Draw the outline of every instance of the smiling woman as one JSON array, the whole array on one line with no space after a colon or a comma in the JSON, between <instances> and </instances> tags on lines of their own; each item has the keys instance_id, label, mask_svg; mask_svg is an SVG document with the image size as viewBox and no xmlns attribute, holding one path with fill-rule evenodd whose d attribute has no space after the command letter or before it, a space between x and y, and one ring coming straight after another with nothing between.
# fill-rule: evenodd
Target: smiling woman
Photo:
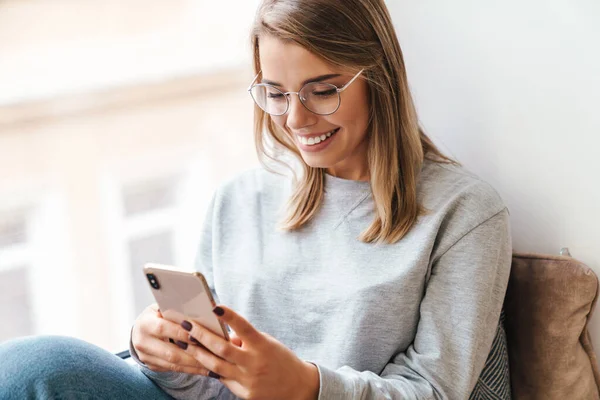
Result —
<instances>
[{"instance_id":1,"label":"smiling woman","mask_svg":"<svg viewBox=\"0 0 600 400\"><path fill-rule=\"evenodd\" d=\"M265 134L301 159L304 172L292 196L284 226L289 229L298 228L313 217L321 203L324 173L347 179L371 181L378 216L361 238L369 242L380 241L392 243L402 238L422 210L416 202L416 175L424 156L444 162L453 162L440 152L420 129L408 86L402 53L398 43L385 5L375 2L353 8L342 2L317 2L311 2L311 7L324 7L318 12L307 11L291 2L264 2L253 30L254 67L262 81L273 86L306 92L306 84L317 81L335 86L337 93L326 111L312 110L300 93L297 103L286 96L286 108L273 113L262 105L259 96L253 96L257 100L255 139L259 155L264 160L277 158L263 146ZM316 144L316 138L330 133L333 138L310 148L311 136ZM365 24L365 11L373 20ZM289 18L290 11L294 9L294 18Z\"/></svg>"},{"instance_id":2,"label":"smiling woman","mask_svg":"<svg viewBox=\"0 0 600 400\"><path fill-rule=\"evenodd\" d=\"M255 102L255 145L263 167L246 172L221 185L214 195L203 226L196 265L220 305L212 311L233 330L230 342L190 319L178 324L165 318L154 304L139 315L131 332L130 352L140 369L132 370L125 386L182 399L510 399L502 305L507 286L512 252L508 211L501 197L491 186L442 154L420 128L409 89L402 53L384 0L263 0L257 13L251 35L255 77L248 90ZM11 388L40 387L60 392L65 389L57 375L43 372L60 369L60 376L70 376L54 359L27 377L9 379ZM91 377L75 390L88 393L94 390L94 377L105 386L108 376L123 369L117 361L104 360L88 372ZM43 341L34 339L0 347L0 356L29 347L44 351ZM14 372L35 363L32 351L26 351L26 362L8 365ZM112 385L111 398L125 398L128 392ZM279 164L287 165L294 174L275 173ZM73 376L87 364L83 361L73 367ZM294 155L299 165L288 163L287 155ZM140 379L139 370L150 379Z\"/></svg>"},{"instance_id":3,"label":"smiling woman","mask_svg":"<svg viewBox=\"0 0 600 400\"><path fill-rule=\"evenodd\" d=\"M264 112L268 113L278 129L271 134L276 135L284 132L300 152L302 158L309 168L321 168L331 175L347 179L362 180L369 180L367 156L367 125L369 120L368 93L368 83L360 77L362 70L348 77L337 68L324 61L322 57L310 52L295 42L287 42L269 34L264 34L260 38L259 55L262 77L270 77L261 81L272 84L258 87L267 92L264 97L254 95L259 89L252 90L256 103ZM292 88L299 91L279 94L274 86L281 88ZM289 93L296 93L299 97L288 97ZM335 146L328 145L335 141ZM325 138L320 145L323 134Z\"/></svg>"}]
</instances>

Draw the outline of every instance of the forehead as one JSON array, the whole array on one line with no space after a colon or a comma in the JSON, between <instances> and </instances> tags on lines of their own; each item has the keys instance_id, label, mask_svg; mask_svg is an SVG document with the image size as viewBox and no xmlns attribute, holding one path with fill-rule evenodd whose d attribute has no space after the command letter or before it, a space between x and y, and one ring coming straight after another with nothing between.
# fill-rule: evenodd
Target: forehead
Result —
<instances>
[{"instance_id":1,"label":"forehead","mask_svg":"<svg viewBox=\"0 0 600 400\"><path fill-rule=\"evenodd\" d=\"M263 79L280 83L291 90L293 88L298 89L298 85L305 80L314 77L327 74L341 73L322 58L312 53L296 43L289 41L285 41L268 35L264 35L259 38L259 49L260 65Z\"/></svg>"}]
</instances>

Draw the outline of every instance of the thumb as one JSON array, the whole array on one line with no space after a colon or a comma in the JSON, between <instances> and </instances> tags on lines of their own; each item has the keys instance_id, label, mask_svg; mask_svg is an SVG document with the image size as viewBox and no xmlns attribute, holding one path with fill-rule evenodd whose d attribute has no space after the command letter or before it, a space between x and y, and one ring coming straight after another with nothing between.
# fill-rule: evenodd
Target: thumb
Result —
<instances>
[{"instance_id":1,"label":"thumb","mask_svg":"<svg viewBox=\"0 0 600 400\"><path fill-rule=\"evenodd\" d=\"M157 304L155 303L153 304L152 304L147 308L149 308L155 312L157 317L162 318L163 318L162 314Z\"/></svg>"}]
</instances>

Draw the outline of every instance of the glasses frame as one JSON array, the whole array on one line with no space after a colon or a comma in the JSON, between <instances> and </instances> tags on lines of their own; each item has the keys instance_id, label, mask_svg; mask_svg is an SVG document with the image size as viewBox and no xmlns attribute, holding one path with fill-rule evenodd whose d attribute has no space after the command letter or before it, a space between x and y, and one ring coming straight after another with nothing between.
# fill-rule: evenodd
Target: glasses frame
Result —
<instances>
[{"instance_id":1,"label":"glasses frame","mask_svg":"<svg viewBox=\"0 0 600 400\"><path fill-rule=\"evenodd\" d=\"M285 92L270 84L262 83L254 84L262 71L259 71L248 88L247 90L258 107L265 112L272 116L280 116L284 115L289 111L290 105L290 95L294 94L298 96L300 103L309 111L317 115L326 116L337 112L341 105L341 93L351 85L362 73L365 69L361 69L351 80L341 87L325 82L308 82L302 86L300 90L296 92L293 91ZM329 113L318 113L310 109L304 102L300 93L307 85L318 83L328 85L335 89L338 97L338 104L335 110ZM279 114L270 113L262 108L258 103L252 94L252 89L258 86L272 88L284 95L286 102L286 108L284 112Z\"/></svg>"}]
</instances>

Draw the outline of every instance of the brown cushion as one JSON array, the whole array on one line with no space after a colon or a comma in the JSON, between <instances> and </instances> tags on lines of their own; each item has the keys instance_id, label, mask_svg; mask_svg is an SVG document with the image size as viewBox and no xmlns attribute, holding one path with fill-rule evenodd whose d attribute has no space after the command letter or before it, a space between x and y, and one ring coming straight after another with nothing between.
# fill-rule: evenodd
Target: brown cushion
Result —
<instances>
[{"instance_id":1,"label":"brown cushion","mask_svg":"<svg viewBox=\"0 0 600 400\"><path fill-rule=\"evenodd\" d=\"M514 399L537 399L552 400L599 399L600 375L597 361L587 329L587 325L595 306L598 294L598 278L590 268L570 257L527 254L514 254L509 282L504 306L506 315L505 327L507 336L512 392Z\"/></svg>"}]
</instances>

